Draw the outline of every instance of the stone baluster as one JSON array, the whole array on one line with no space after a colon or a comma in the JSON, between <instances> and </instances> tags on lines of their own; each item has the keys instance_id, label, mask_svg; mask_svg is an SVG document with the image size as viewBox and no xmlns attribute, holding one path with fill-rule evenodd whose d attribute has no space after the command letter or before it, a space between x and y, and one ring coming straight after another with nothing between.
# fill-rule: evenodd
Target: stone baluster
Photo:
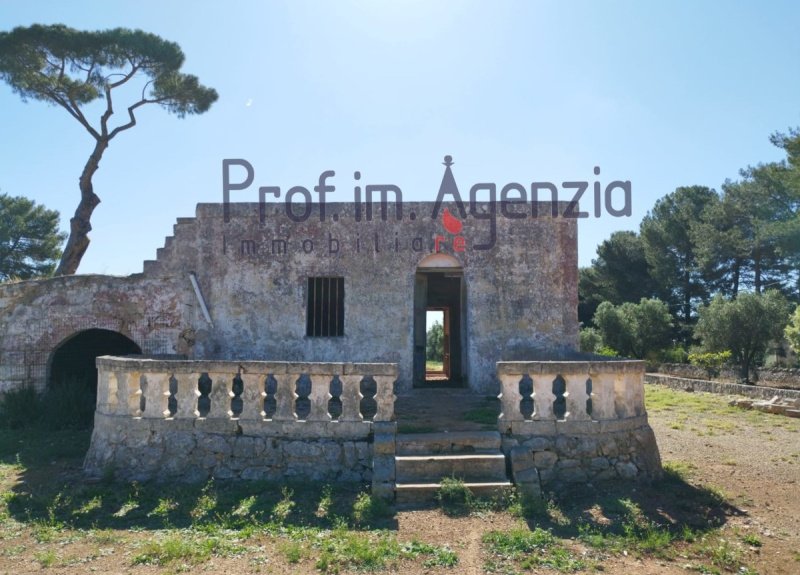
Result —
<instances>
[{"instance_id":1,"label":"stone baluster","mask_svg":"<svg viewBox=\"0 0 800 575\"><path fill-rule=\"evenodd\" d=\"M614 394L615 412L617 418L625 418L630 416L631 412L629 408L628 393L628 388L625 373L614 373Z\"/></svg>"},{"instance_id":2,"label":"stone baluster","mask_svg":"<svg viewBox=\"0 0 800 575\"><path fill-rule=\"evenodd\" d=\"M116 413L118 400L117 395L117 375L114 371L103 369L98 370L98 380L96 409L98 413L108 414L112 414Z\"/></svg>"},{"instance_id":3,"label":"stone baluster","mask_svg":"<svg viewBox=\"0 0 800 575\"><path fill-rule=\"evenodd\" d=\"M263 409L266 394L264 390L265 386L265 374L249 374L243 373L240 374L243 384L243 390L241 396L243 403L242 411L240 415L240 419L262 421L265 415Z\"/></svg>"},{"instance_id":4,"label":"stone baluster","mask_svg":"<svg viewBox=\"0 0 800 575\"><path fill-rule=\"evenodd\" d=\"M295 408L295 401L298 396L295 391L296 387L296 380L300 377L296 374L275 374L276 386L275 398L276 402L276 410L272 419L277 422L284 421L296 421Z\"/></svg>"},{"instance_id":5,"label":"stone baluster","mask_svg":"<svg viewBox=\"0 0 800 575\"><path fill-rule=\"evenodd\" d=\"M611 373L598 373L592 375L593 386L592 397L593 412L592 417L595 420L609 420L616 419L615 402L615 376Z\"/></svg>"},{"instance_id":6,"label":"stone baluster","mask_svg":"<svg viewBox=\"0 0 800 575\"><path fill-rule=\"evenodd\" d=\"M634 372L630 371L625 373L626 386L628 390L629 408L629 412L631 416L640 416L645 414L643 376L641 372Z\"/></svg>"},{"instance_id":7,"label":"stone baluster","mask_svg":"<svg viewBox=\"0 0 800 575\"><path fill-rule=\"evenodd\" d=\"M309 395L310 409L309 413L307 417L307 421L331 421L331 417L328 411L329 403L331 397L330 390L332 375L310 374L311 384L311 391Z\"/></svg>"},{"instance_id":8,"label":"stone baluster","mask_svg":"<svg viewBox=\"0 0 800 575\"><path fill-rule=\"evenodd\" d=\"M212 389L209 395L210 403L210 408L207 417L209 419L229 419L232 414L230 409L231 405L231 399L233 395L230 390L232 377L223 373L209 373L212 383Z\"/></svg>"},{"instance_id":9,"label":"stone baluster","mask_svg":"<svg viewBox=\"0 0 800 575\"><path fill-rule=\"evenodd\" d=\"M126 408L123 414L135 417L142 417L142 412L140 406L140 401L142 393L141 386L141 373L137 371L130 371L125 378L125 394L126 400L124 404Z\"/></svg>"},{"instance_id":10,"label":"stone baluster","mask_svg":"<svg viewBox=\"0 0 800 575\"><path fill-rule=\"evenodd\" d=\"M363 378L361 375L339 375L342 386L342 391L340 397L342 404L342 412L339 418L339 422L359 422L364 419L360 411L360 402L363 396L360 391L360 384Z\"/></svg>"},{"instance_id":11,"label":"stone baluster","mask_svg":"<svg viewBox=\"0 0 800 575\"><path fill-rule=\"evenodd\" d=\"M586 391L586 381L588 378L588 373L580 373L576 374L568 374L564 375L566 386L565 398L567 411L565 419L573 421L584 421L592 419L586 411L586 401L588 398Z\"/></svg>"},{"instance_id":12,"label":"stone baluster","mask_svg":"<svg viewBox=\"0 0 800 575\"><path fill-rule=\"evenodd\" d=\"M501 384L501 394L498 396L501 401L501 413L499 417L498 423L503 432L513 421L522 421L523 417L520 408L520 404L522 400L522 396L519 391L519 385L522 378L520 374L504 374L499 376Z\"/></svg>"},{"instance_id":13,"label":"stone baluster","mask_svg":"<svg viewBox=\"0 0 800 575\"><path fill-rule=\"evenodd\" d=\"M394 383L397 376L391 376L377 375L373 377L376 383L377 389L375 399L377 406L377 411L372 421L393 421L394 417L394 405L396 397L394 393Z\"/></svg>"},{"instance_id":14,"label":"stone baluster","mask_svg":"<svg viewBox=\"0 0 800 575\"><path fill-rule=\"evenodd\" d=\"M558 375L554 373L553 374L535 375L531 376L533 383L533 390L534 412L532 419L536 421L550 421L555 420L555 416L553 412L553 404L555 397L552 391L553 381Z\"/></svg>"},{"instance_id":15,"label":"stone baluster","mask_svg":"<svg viewBox=\"0 0 800 575\"><path fill-rule=\"evenodd\" d=\"M162 419L169 415L168 407L169 385L169 373L147 373L145 376L147 383L145 395L145 409L141 416L145 418Z\"/></svg>"},{"instance_id":16,"label":"stone baluster","mask_svg":"<svg viewBox=\"0 0 800 575\"><path fill-rule=\"evenodd\" d=\"M193 419L199 417L198 405L197 404L200 393L198 389L199 373L181 373L175 375L178 382L176 396L177 410L173 418L180 419Z\"/></svg>"}]
</instances>

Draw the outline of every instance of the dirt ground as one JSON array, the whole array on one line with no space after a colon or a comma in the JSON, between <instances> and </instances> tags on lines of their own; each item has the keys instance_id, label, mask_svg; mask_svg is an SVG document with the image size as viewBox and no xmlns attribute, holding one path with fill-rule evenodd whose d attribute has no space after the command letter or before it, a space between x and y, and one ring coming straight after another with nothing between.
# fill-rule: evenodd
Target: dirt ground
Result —
<instances>
[{"instance_id":1,"label":"dirt ground","mask_svg":"<svg viewBox=\"0 0 800 575\"><path fill-rule=\"evenodd\" d=\"M547 517L524 520L507 511L480 509L454 517L437 508L399 511L377 525L386 531L352 530L353 542L378 547L383 535L405 544L416 541L456 553L458 564L449 567L430 559L434 555L395 555L381 567L362 565L357 569L414 574L431 573L513 573L600 572L612 574L730 573L800 574L800 420L729 408L725 397L668 391L653 385L647 388L647 406L664 464L678 479L652 487L630 484L619 486L585 486L573 492L553 494ZM36 494L55 481L78 481L80 454L60 453L57 446L38 467L19 457L2 457L0 503L0 574L45 573L172 573L190 571L217 573L321 573L318 534L310 536L279 532L214 531L215 549L209 553L177 553L177 560L141 561L152 541L167 539L175 547L197 535L196 529L165 520L155 529L147 518L170 517L169 499L160 500L137 520L120 529L108 515L97 514L97 497L81 499L83 491L65 491L39 502ZM695 540L679 541L660 551L649 552L612 546L602 549L587 545L576 527L582 518L609 522L611 503L632 501L645 515L709 530ZM492 554L482 539L490 531L530 530L540 525L552 531L567 554L579 563L532 566ZM703 553L697 551L705 537L714 542ZM349 567L332 565L326 572L357 570Z\"/></svg>"}]
</instances>

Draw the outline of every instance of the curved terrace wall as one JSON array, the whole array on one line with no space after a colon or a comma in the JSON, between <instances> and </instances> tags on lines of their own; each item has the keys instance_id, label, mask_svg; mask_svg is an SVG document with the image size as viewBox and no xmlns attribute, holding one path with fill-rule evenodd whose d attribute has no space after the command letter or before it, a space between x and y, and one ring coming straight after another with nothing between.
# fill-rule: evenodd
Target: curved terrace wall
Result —
<instances>
[{"instance_id":1,"label":"curved terrace wall","mask_svg":"<svg viewBox=\"0 0 800 575\"><path fill-rule=\"evenodd\" d=\"M562 484L615 479L653 479L662 475L660 457L654 434L648 422L644 402L644 384L645 361L610 360L606 361L564 361L498 362L497 369L501 385L502 412L498 427L503 436L503 449L510 458L514 482L528 490L537 491L542 485L556 488Z\"/></svg>"}]
</instances>

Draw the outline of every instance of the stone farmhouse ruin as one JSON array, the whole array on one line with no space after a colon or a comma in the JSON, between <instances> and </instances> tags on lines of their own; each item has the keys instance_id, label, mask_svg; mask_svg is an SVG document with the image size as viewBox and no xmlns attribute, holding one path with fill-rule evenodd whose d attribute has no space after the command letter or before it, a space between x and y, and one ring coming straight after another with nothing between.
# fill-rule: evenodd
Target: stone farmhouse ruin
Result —
<instances>
[{"instance_id":1,"label":"stone farmhouse ruin","mask_svg":"<svg viewBox=\"0 0 800 575\"><path fill-rule=\"evenodd\" d=\"M506 217L508 206L470 205L407 203L381 207L343 203L289 207L282 203L198 204L195 217L179 219L154 261L145 261L143 272L124 277L80 275L0 285L0 392L30 384L40 391L66 377L97 373L97 405L91 446L85 461L86 473L138 480L285 479L368 482L378 495L408 502L430 494L443 476L460 477L478 493L514 484L527 492L601 479L648 479L660 475L660 458L643 404L643 362L586 358L577 353L577 219L563 217L566 204L534 203L516 207L521 216ZM426 317L434 309L445 321L444 362L434 375L425 368ZM497 423L490 429L457 425L459 409L477 398L496 397ZM403 415L414 411L416 405L427 413L424 433L404 433ZM438 409L451 414L447 422L437 421Z\"/></svg>"}]
</instances>

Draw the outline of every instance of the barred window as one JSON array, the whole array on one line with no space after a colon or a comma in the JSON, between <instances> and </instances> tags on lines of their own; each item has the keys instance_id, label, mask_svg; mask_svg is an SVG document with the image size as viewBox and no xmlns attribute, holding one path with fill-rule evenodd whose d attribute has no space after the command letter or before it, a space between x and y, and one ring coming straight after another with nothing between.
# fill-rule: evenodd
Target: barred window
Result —
<instances>
[{"instance_id":1,"label":"barred window","mask_svg":"<svg viewBox=\"0 0 800 575\"><path fill-rule=\"evenodd\" d=\"M307 281L307 324L306 335L310 337L331 337L344 335L344 277L309 277Z\"/></svg>"}]
</instances>

